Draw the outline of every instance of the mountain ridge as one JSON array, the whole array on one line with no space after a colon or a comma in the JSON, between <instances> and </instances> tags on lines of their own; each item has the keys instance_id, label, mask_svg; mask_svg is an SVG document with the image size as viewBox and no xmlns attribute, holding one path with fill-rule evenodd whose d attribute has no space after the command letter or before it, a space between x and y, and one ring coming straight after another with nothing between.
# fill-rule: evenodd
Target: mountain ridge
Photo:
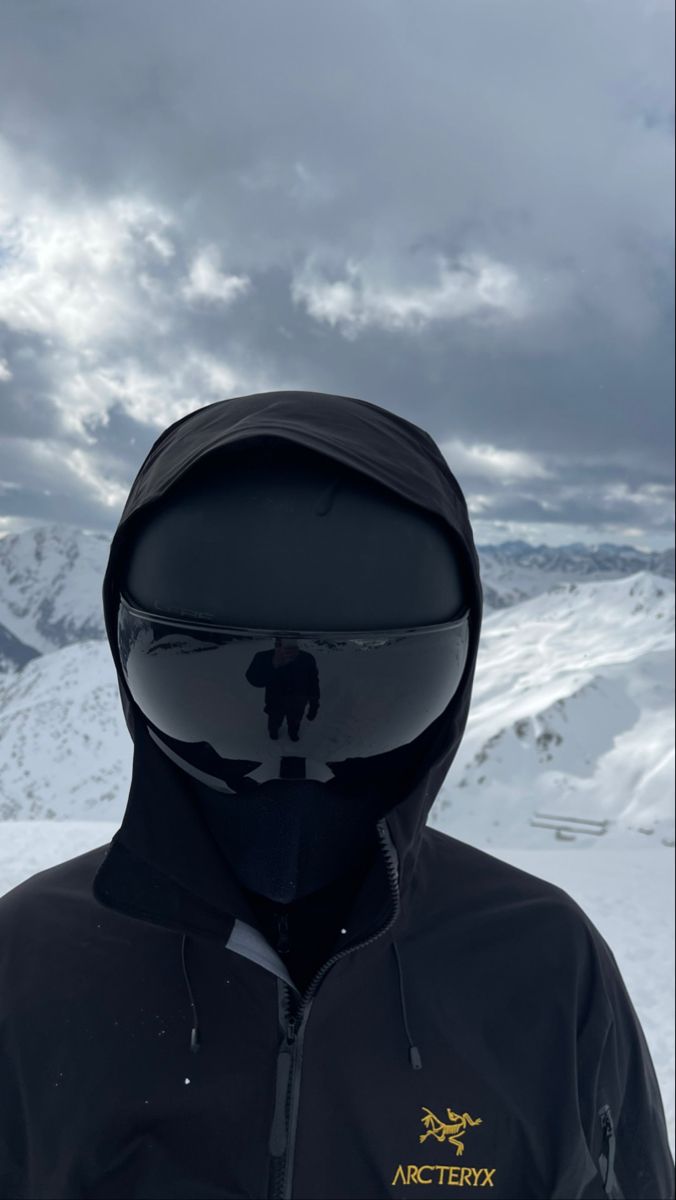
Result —
<instances>
[{"instance_id":1,"label":"mountain ridge","mask_svg":"<svg viewBox=\"0 0 676 1200\"><path fill-rule=\"evenodd\" d=\"M80 642L105 637L101 592L111 538L108 534L63 524L46 524L0 538L0 673L21 668L38 655ZM519 540L477 547L486 610L500 610L528 599L561 582L625 577L642 570L674 579L674 551L650 552L604 542L592 549L573 542L569 547L534 546Z\"/></svg>"}]
</instances>

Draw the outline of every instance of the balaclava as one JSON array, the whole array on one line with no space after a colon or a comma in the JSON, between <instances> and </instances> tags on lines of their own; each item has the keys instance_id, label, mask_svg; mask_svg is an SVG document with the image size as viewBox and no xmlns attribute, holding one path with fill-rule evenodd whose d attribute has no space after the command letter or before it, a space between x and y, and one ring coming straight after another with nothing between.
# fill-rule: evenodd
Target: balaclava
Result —
<instances>
[{"instance_id":1,"label":"balaclava","mask_svg":"<svg viewBox=\"0 0 676 1200\"><path fill-rule=\"evenodd\" d=\"M465 599L461 556L442 521L357 471L283 439L260 436L208 456L145 512L132 532L121 586L127 598L144 610L184 620L196 619L251 629L369 630L402 629L451 621L462 612ZM391 772L347 774L325 781L293 777L268 779L235 794L221 779L219 759L207 742L186 744L161 733L150 725L149 732L164 753L191 776L195 802L230 868L248 892L286 906L321 893L332 896L345 878L359 879L373 851L376 821L400 800L401 754ZM301 692L308 701L306 720L312 720L321 701L312 692L312 665L292 640L278 639L266 663L266 711L271 744L284 733L296 744L303 738L304 721L294 698Z\"/></svg>"}]
</instances>

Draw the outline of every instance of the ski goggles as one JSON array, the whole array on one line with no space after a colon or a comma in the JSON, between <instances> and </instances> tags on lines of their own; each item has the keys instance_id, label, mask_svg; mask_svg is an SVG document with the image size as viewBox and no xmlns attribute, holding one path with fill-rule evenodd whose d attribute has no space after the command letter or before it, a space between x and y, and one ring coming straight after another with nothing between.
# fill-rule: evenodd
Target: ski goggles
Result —
<instances>
[{"instance_id":1,"label":"ski goggles","mask_svg":"<svg viewBox=\"0 0 676 1200\"><path fill-rule=\"evenodd\" d=\"M168 755L208 781L219 780L223 790L243 791L271 779L296 777L327 782L352 765L395 752L413 743L443 712L455 695L466 665L469 645L469 610L452 622L415 628L356 631L313 631L232 627L145 611L121 594L118 612L117 641L126 687L148 723L150 731Z\"/></svg>"}]
</instances>

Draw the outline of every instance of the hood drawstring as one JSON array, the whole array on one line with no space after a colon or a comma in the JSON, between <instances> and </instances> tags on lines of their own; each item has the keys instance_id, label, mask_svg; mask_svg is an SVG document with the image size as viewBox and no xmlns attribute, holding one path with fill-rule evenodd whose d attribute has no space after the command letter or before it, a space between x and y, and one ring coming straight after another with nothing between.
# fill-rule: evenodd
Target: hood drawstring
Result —
<instances>
[{"instance_id":1,"label":"hood drawstring","mask_svg":"<svg viewBox=\"0 0 676 1200\"><path fill-rule=\"evenodd\" d=\"M403 1025L409 1048L409 1059L412 1070L422 1069L422 1062L419 1048L414 1044L408 1022L404 986L403 971L399 949L396 941L392 941L392 947L394 952L398 973L401 1010ZM197 1010L190 982L186 960L186 944L188 935L184 934L182 938L181 949L182 968L193 1016L193 1025L190 1038L190 1050L194 1053L199 1051L201 1043Z\"/></svg>"},{"instance_id":2,"label":"hood drawstring","mask_svg":"<svg viewBox=\"0 0 676 1200\"><path fill-rule=\"evenodd\" d=\"M417 1070L422 1068L422 1062L420 1053L418 1047L413 1042L408 1023L404 988L403 973L400 954L396 939L391 942L398 968L401 1009L403 1024L409 1047L409 1057L411 1068Z\"/></svg>"},{"instance_id":3,"label":"hood drawstring","mask_svg":"<svg viewBox=\"0 0 676 1200\"><path fill-rule=\"evenodd\" d=\"M201 1044L197 1011L190 983L186 962L186 943L188 935L184 934L182 938L181 951L182 967L193 1016L193 1027L191 1031L190 1044L190 1050L194 1053L198 1052Z\"/></svg>"}]
</instances>

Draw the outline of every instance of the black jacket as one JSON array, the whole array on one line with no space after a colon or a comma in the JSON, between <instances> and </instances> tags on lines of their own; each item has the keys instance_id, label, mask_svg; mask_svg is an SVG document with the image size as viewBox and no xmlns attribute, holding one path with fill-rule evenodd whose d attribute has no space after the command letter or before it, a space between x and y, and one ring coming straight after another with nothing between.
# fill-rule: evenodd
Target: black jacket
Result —
<instances>
[{"instance_id":1,"label":"black jacket","mask_svg":"<svg viewBox=\"0 0 676 1200\"><path fill-rule=\"evenodd\" d=\"M216 402L177 421L160 435L137 474L113 541L103 587L105 619L135 754L129 796L121 827L110 843L30 878L0 900L0 1197L5 1198L178 1198L190 1200L280 1196L301 1200L483 1194L503 1198L671 1198L672 1170L659 1091L646 1042L609 947L566 892L426 826L426 817L456 754L467 720L477 652L482 600L478 563L463 493L433 440L421 428L373 404L343 397L281 392ZM255 433L283 436L355 467L444 519L463 541L473 582L475 619L467 667L457 695L430 729L423 760L407 781L407 796L379 825L380 854L364 877L342 942L300 997L189 801L188 779L148 737L125 688L115 645L116 574L130 518L211 449Z\"/></svg>"}]
</instances>

